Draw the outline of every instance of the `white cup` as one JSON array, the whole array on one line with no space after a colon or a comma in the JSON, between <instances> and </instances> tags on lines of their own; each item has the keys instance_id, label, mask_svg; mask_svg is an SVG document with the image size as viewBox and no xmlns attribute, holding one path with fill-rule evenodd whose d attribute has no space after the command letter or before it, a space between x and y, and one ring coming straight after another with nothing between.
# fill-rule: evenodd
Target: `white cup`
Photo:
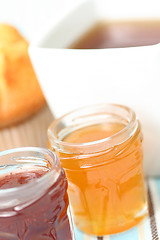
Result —
<instances>
[{"instance_id":1,"label":"white cup","mask_svg":"<svg viewBox=\"0 0 160 240\"><path fill-rule=\"evenodd\" d=\"M30 56L41 85L49 105L56 118L67 112L87 104L100 103L106 102L126 105L130 107L135 111L141 122L144 136L144 154L145 158L144 165L146 175L160 175L160 90L159 86L160 78L160 44L149 46L124 48L98 49L78 50L80 49L68 49L66 48L97 22L103 20L109 21L118 20L133 20L137 19L142 20L160 20L160 5L159 0L140 0L131 1L125 0L118 1L116 0L85 0L70 6L58 15L37 37L31 44L29 50Z\"/></svg>"}]
</instances>

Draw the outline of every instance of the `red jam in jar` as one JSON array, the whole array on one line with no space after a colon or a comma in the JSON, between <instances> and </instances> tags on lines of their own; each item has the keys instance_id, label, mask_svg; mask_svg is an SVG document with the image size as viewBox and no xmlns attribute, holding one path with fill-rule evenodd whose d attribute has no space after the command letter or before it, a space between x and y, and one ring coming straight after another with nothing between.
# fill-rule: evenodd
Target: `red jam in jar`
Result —
<instances>
[{"instance_id":1,"label":"red jam in jar","mask_svg":"<svg viewBox=\"0 0 160 240\"><path fill-rule=\"evenodd\" d=\"M64 171L60 166L58 159L55 154L47 150L35 148L22 148L24 149L12 150L0 153L0 159L1 163L0 170L0 239L6 239L10 240L11 235L15 236L15 239L24 240L72 240L73 238L72 231L68 215L68 206L67 183ZM8 234L9 237L1 238L1 234ZM40 153L39 156L35 157L35 153ZM30 157L33 153L34 157Z\"/></svg>"}]
</instances>

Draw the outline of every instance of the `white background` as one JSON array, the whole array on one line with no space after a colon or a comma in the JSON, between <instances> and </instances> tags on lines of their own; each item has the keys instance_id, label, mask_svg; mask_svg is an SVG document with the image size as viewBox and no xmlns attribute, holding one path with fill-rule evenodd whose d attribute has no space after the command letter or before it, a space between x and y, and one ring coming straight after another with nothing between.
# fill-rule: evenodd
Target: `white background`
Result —
<instances>
[{"instance_id":1,"label":"white background","mask_svg":"<svg viewBox=\"0 0 160 240\"><path fill-rule=\"evenodd\" d=\"M46 23L61 10L67 6L67 4L74 2L79 0L0 0L0 22L5 22L12 24L18 28L21 32L22 34L26 36L28 40L31 40L41 29Z\"/></svg>"}]
</instances>

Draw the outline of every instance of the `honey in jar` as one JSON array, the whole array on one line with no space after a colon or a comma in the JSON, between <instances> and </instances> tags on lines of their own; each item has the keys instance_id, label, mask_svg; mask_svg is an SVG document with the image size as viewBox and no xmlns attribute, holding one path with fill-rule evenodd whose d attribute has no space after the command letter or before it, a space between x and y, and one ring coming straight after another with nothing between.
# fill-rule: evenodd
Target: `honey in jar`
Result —
<instances>
[{"instance_id":1,"label":"honey in jar","mask_svg":"<svg viewBox=\"0 0 160 240\"><path fill-rule=\"evenodd\" d=\"M69 187L68 191L75 223L80 230L88 234L99 236L103 236L120 232L128 229L139 223L147 213L147 202L143 172L143 158L142 141L143 141L140 124L132 110L124 106L116 105L101 104L78 110L68 114L54 122L50 127L48 132L49 136L50 148L55 151L59 156L62 166L65 170L69 183Z\"/></svg>"}]
</instances>

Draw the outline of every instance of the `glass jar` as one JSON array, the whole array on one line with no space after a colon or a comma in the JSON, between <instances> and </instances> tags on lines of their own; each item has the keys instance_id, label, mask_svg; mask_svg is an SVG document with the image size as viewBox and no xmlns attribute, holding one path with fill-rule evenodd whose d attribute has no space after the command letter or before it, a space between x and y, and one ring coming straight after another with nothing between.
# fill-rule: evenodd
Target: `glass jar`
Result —
<instances>
[{"instance_id":1,"label":"glass jar","mask_svg":"<svg viewBox=\"0 0 160 240\"><path fill-rule=\"evenodd\" d=\"M64 171L61 167L57 156L49 150L40 148L33 148L19 148L0 152L0 232L0 236L5 236L1 239L11 240L9 239L38 240L60 240L65 239L70 240L74 239L70 220L68 214L69 213L68 206L67 183Z\"/></svg>"},{"instance_id":2,"label":"glass jar","mask_svg":"<svg viewBox=\"0 0 160 240\"><path fill-rule=\"evenodd\" d=\"M126 230L139 223L147 213L147 200L143 172L143 163L142 136L140 124L136 117L135 113L127 107L119 105L109 104L100 104L82 108L67 114L53 122L49 128L48 132L49 148L57 153L60 159L61 164L65 171L68 179L69 185L68 191L73 213L73 217L76 225L79 229L89 234L100 236L117 233Z\"/></svg>"}]
</instances>

